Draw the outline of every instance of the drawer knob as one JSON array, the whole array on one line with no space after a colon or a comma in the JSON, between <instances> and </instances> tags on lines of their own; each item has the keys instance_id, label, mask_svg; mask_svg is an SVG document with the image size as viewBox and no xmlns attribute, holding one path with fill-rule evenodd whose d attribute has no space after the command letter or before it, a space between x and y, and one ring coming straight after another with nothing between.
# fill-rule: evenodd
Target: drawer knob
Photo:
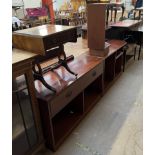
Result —
<instances>
[{"instance_id":1,"label":"drawer knob","mask_svg":"<svg viewBox=\"0 0 155 155\"><path fill-rule=\"evenodd\" d=\"M67 93L66 96L67 98L71 96L72 95L72 91L71 91Z\"/></svg>"},{"instance_id":2,"label":"drawer knob","mask_svg":"<svg viewBox=\"0 0 155 155\"><path fill-rule=\"evenodd\" d=\"M93 77L96 76L96 72L95 70L92 74Z\"/></svg>"}]
</instances>

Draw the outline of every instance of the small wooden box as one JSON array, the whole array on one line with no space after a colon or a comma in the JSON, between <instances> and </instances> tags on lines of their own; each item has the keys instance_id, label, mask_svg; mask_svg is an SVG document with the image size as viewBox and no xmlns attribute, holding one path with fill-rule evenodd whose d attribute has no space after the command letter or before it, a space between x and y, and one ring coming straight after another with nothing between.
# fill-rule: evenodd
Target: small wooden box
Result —
<instances>
[{"instance_id":1,"label":"small wooden box","mask_svg":"<svg viewBox=\"0 0 155 155\"><path fill-rule=\"evenodd\" d=\"M106 14L105 16L106 5L101 3L96 3L92 4L88 4L88 47L92 50L104 50L105 48L105 26L106 28L105 22L105 18Z\"/></svg>"},{"instance_id":2,"label":"small wooden box","mask_svg":"<svg viewBox=\"0 0 155 155\"><path fill-rule=\"evenodd\" d=\"M50 49L61 45L68 42L76 42L77 40L77 31L76 27L70 26L52 25L48 24L50 25L44 25L27 29L16 31L13 34L13 46L16 48L24 50L27 50L37 54L44 55L45 55L45 52Z\"/></svg>"}]
</instances>

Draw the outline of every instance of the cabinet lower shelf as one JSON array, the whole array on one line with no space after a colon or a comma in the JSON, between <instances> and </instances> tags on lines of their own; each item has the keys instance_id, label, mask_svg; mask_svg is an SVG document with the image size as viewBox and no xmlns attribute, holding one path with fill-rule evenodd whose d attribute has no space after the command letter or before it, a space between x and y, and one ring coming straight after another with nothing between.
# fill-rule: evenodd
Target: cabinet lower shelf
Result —
<instances>
[{"instance_id":1,"label":"cabinet lower shelf","mask_svg":"<svg viewBox=\"0 0 155 155\"><path fill-rule=\"evenodd\" d=\"M84 90L84 112L88 112L96 103L102 96L102 90L103 92L102 83L102 75L99 77Z\"/></svg>"},{"instance_id":2,"label":"cabinet lower shelf","mask_svg":"<svg viewBox=\"0 0 155 155\"><path fill-rule=\"evenodd\" d=\"M83 114L83 93L82 93L79 95L74 99L62 110L52 119L53 129L53 134L55 142L55 145L58 146L64 139L74 128L81 119Z\"/></svg>"}]
</instances>

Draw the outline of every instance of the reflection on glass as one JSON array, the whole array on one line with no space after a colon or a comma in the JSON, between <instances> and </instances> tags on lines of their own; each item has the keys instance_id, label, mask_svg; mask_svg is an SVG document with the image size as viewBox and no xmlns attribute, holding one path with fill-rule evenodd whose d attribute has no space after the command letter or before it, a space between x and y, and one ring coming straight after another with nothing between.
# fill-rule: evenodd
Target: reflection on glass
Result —
<instances>
[{"instance_id":1,"label":"reflection on glass","mask_svg":"<svg viewBox=\"0 0 155 155\"><path fill-rule=\"evenodd\" d=\"M21 89L26 88L27 83L26 85L25 75L20 75L22 76L17 77L15 81L14 80L14 84L16 84L16 88Z\"/></svg>"},{"instance_id":2,"label":"reflection on glass","mask_svg":"<svg viewBox=\"0 0 155 155\"><path fill-rule=\"evenodd\" d=\"M34 146L37 141L37 138L35 125L32 111L31 102L27 86L26 81L25 75L22 75L13 80L12 87L13 85L13 90L12 97L13 101L12 112L12 133L13 151L12 149L13 155L17 155L18 154L23 155L30 149Z\"/></svg>"},{"instance_id":3,"label":"reflection on glass","mask_svg":"<svg viewBox=\"0 0 155 155\"><path fill-rule=\"evenodd\" d=\"M24 126L21 114L20 108L17 100L18 100L16 95L14 92L12 95L13 100L12 113L12 154L15 155L20 154L22 155L26 153L29 148L29 145L27 140Z\"/></svg>"}]
</instances>

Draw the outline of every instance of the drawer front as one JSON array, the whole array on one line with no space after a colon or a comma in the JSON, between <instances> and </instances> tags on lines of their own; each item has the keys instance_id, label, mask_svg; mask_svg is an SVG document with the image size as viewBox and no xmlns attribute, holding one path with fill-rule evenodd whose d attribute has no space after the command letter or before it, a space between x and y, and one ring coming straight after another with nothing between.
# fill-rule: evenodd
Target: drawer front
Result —
<instances>
[{"instance_id":1,"label":"drawer front","mask_svg":"<svg viewBox=\"0 0 155 155\"><path fill-rule=\"evenodd\" d=\"M80 84L79 80L76 81L65 90L60 93L62 94L60 94L53 99L50 104L51 112L51 117L53 117L62 109L73 99L81 92L82 92L82 88L83 89Z\"/></svg>"},{"instance_id":2,"label":"drawer front","mask_svg":"<svg viewBox=\"0 0 155 155\"><path fill-rule=\"evenodd\" d=\"M81 84L82 82L82 88L84 89L95 80L98 78L96 77L99 77L102 73L103 75L103 63L100 63L99 65L94 68L85 75L83 76L81 80L82 80Z\"/></svg>"},{"instance_id":3,"label":"drawer front","mask_svg":"<svg viewBox=\"0 0 155 155\"><path fill-rule=\"evenodd\" d=\"M46 50L50 49L51 48L55 47L68 42L76 42L77 40L77 36L76 27L75 29L71 29L67 31L65 31L61 33L56 34L48 37L44 38L44 45Z\"/></svg>"},{"instance_id":4,"label":"drawer front","mask_svg":"<svg viewBox=\"0 0 155 155\"><path fill-rule=\"evenodd\" d=\"M51 117L53 117L62 109L73 99L81 92L91 83L100 75L103 73L103 65L102 63L100 64L90 71L78 79L65 90L60 94L53 99L50 104L51 110Z\"/></svg>"}]
</instances>

